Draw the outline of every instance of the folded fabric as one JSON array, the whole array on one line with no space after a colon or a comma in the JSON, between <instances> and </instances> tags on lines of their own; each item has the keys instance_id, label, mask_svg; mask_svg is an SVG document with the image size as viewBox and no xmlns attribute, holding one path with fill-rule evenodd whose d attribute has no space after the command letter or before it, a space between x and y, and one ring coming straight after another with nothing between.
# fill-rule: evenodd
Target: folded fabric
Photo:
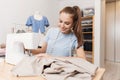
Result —
<instances>
[{"instance_id":1,"label":"folded fabric","mask_svg":"<svg viewBox=\"0 0 120 80\"><path fill-rule=\"evenodd\" d=\"M60 80L92 80L93 76L95 76L96 70L97 70L97 66L94 65L83 59L79 58L38 58L34 56L30 57L26 57L16 66L12 69L12 73L17 76L29 76L44 75L44 76L46 79L47 80L57 80L55 79Z\"/></svg>"},{"instance_id":2,"label":"folded fabric","mask_svg":"<svg viewBox=\"0 0 120 80\"><path fill-rule=\"evenodd\" d=\"M33 76L40 75L37 73L41 73L42 71L41 72L42 68L39 63L38 64L36 60L38 59L34 56L27 56L25 57L14 67L13 68L11 71L15 76ZM39 69L40 67L40 71ZM34 65L35 65L35 66L34 67Z\"/></svg>"}]
</instances>

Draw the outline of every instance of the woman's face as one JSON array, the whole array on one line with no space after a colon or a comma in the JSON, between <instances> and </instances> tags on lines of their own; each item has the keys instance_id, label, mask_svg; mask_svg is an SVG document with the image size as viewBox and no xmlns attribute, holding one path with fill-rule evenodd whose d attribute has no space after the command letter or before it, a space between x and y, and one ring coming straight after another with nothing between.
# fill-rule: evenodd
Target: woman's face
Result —
<instances>
[{"instance_id":1,"label":"woman's face","mask_svg":"<svg viewBox=\"0 0 120 80\"><path fill-rule=\"evenodd\" d=\"M71 32L71 30L73 22L72 15L64 12L63 12L61 13L60 14L59 21L58 25L60 29L61 32L65 34L67 34Z\"/></svg>"}]
</instances>

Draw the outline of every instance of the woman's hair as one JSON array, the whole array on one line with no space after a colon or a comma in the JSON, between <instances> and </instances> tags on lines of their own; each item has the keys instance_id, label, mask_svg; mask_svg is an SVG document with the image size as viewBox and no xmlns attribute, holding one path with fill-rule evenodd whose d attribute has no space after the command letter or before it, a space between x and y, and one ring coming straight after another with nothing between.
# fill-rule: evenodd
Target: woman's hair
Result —
<instances>
[{"instance_id":1,"label":"woman's hair","mask_svg":"<svg viewBox=\"0 0 120 80\"><path fill-rule=\"evenodd\" d=\"M83 38L82 33L81 20L81 12L79 7L78 6L68 7L70 6L63 8L60 12L60 13L64 12L72 15L73 22L73 26L72 29L74 33L77 38L78 44L77 48L78 48L83 45Z\"/></svg>"}]
</instances>

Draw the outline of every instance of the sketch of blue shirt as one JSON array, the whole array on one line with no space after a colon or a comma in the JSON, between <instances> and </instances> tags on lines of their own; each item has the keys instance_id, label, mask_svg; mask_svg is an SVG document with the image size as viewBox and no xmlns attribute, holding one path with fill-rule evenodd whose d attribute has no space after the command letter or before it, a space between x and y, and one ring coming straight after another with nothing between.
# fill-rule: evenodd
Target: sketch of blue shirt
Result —
<instances>
[{"instance_id":1,"label":"sketch of blue shirt","mask_svg":"<svg viewBox=\"0 0 120 80\"><path fill-rule=\"evenodd\" d=\"M32 31L38 33L40 29L41 34L42 33L46 32L45 31L45 26L48 27L49 25L48 19L44 16L43 16L42 20L37 20L33 18L35 17L31 16L27 19L26 26L30 27L28 26L32 26Z\"/></svg>"}]
</instances>

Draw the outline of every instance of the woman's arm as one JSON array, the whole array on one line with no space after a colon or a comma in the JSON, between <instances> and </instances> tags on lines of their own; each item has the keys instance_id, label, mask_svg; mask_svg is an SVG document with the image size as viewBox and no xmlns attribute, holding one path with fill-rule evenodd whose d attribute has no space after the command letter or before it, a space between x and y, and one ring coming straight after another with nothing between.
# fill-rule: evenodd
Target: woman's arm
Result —
<instances>
[{"instance_id":1,"label":"woman's arm","mask_svg":"<svg viewBox=\"0 0 120 80\"><path fill-rule=\"evenodd\" d=\"M43 57L46 58L52 58L65 59L66 58L67 59L72 58L76 58L76 57L63 57L65 56L61 57L51 56L47 54L46 55L43 51L43 53L39 51L41 51L39 48L38 52L42 53L40 54L35 55L39 58ZM77 57L87 60L86 59L85 53L83 49L83 48L80 48L76 49L76 51Z\"/></svg>"},{"instance_id":2,"label":"woman's arm","mask_svg":"<svg viewBox=\"0 0 120 80\"><path fill-rule=\"evenodd\" d=\"M81 58L86 59L85 53L83 49L84 48L80 48L76 49L76 51L77 57Z\"/></svg>"},{"instance_id":3,"label":"woman's arm","mask_svg":"<svg viewBox=\"0 0 120 80\"><path fill-rule=\"evenodd\" d=\"M41 53L45 53L46 52L47 44L45 41L42 45L42 48L38 48L38 49L31 50L31 53L34 55Z\"/></svg>"}]
</instances>

